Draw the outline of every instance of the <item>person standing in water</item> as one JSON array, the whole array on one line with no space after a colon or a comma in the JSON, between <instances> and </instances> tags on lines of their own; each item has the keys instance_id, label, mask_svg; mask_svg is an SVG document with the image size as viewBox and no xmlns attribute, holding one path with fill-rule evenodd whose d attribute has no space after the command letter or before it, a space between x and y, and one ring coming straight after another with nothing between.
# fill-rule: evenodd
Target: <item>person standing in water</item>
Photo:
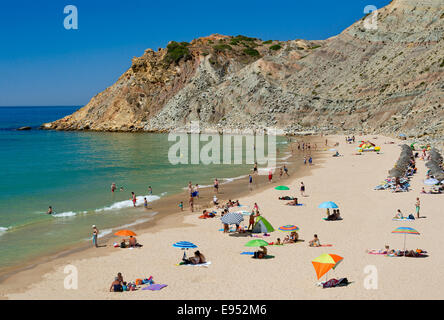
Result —
<instances>
[{"instance_id":1,"label":"person standing in water","mask_svg":"<svg viewBox=\"0 0 444 320\"><path fill-rule=\"evenodd\" d=\"M144 208L147 209L148 209L148 202L146 197L144 197Z\"/></svg>"},{"instance_id":2,"label":"person standing in water","mask_svg":"<svg viewBox=\"0 0 444 320\"><path fill-rule=\"evenodd\" d=\"M300 191L302 196L305 196L305 186L303 182L301 182Z\"/></svg>"},{"instance_id":3,"label":"person standing in water","mask_svg":"<svg viewBox=\"0 0 444 320\"><path fill-rule=\"evenodd\" d=\"M150 185L148 188L149 195L152 195L152 188Z\"/></svg>"},{"instance_id":4,"label":"person standing in water","mask_svg":"<svg viewBox=\"0 0 444 320\"><path fill-rule=\"evenodd\" d=\"M249 189L252 190L253 188L252 189L253 185L252 186L253 183L253 179L251 175L249 175Z\"/></svg>"},{"instance_id":5,"label":"person standing in water","mask_svg":"<svg viewBox=\"0 0 444 320\"><path fill-rule=\"evenodd\" d=\"M255 162L253 170L253 174L258 174L258 169L257 162Z\"/></svg>"},{"instance_id":6,"label":"person standing in water","mask_svg":"<svg viewBox=\"0 0 444 320\"><path fill-rule=\"evenodd\" d=\"M50 216L53 212L52 206L49 206L47 213L48 214L50 214Z\"/></svg>"},{"instance_id":7,"label":"person standing in water","mask_svg":"<svg viewBox=\"0 0 444 320\"><path fill-rule=\"evenodd\" d=\"M131 192L131 199L133 203L133 206L136 207L136 200L137 202L136 196L134 192Z\"/></svg>"},{"instance_id":8,"label":"person standing in water","mask_svg":"<svg viewBox=\"0 0 444 320\"><path fill-rule=\"evenodd\" d=\"M217 178L215 178L214 182L214 186L215 192L217 195L219 191L219 182Z\"/></svg>"},{"instance_id":9,"label":"person standing in water","mask_svg":"<svg viewBox=\"0 0 444 320\"><path fill-rule=\"evenodd\" d=\"M117 188L115 183L113 182L111 186L111 192L114 193Z\"/></svg>"},{"instance_id":10,"label":"person standing in water","mask_svg":"<svg viewBox=\"0 0 444 320\"><path fill-rule=\"evenodd\" d=\"M94 225L92 226L93 230L92 239L93 244L97 249L98 245L98 236L99 232L98 228Z\"/></svg>"}]
</instances>

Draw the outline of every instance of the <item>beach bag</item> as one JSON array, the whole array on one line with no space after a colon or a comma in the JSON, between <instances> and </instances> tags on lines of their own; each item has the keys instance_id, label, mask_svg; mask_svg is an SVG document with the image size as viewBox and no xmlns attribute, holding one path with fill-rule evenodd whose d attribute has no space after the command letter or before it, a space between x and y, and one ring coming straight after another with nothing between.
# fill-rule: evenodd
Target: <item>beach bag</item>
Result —
<instances>
[{"instance_id":1,"label":"beach bag","mask_svg":"<svg viewBox=\"0 0 444 320\"><path fill-rule=\"evenodd\" d=\"M410 219L414 220L415 219L413 215L414 214L410 214L408 217L408 219Z\"/></svg>"}]
</instances>

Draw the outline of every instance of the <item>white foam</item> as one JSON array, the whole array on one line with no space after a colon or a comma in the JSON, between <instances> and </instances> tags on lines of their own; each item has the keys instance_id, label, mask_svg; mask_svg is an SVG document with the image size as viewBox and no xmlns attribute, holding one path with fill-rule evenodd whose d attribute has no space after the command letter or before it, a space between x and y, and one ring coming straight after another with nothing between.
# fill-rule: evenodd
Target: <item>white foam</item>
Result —
<instances>
[{"instance_id":1,"label":"white foam","mask_svg":"<svg viewBox=\"0 0 444 320\"><path fill-rule=\"evenodd\" d=\"M133 207L133 203L132 200L126 200L114 203L110 206L104 207L105 208L96 209L95 212L107 211L114 210L118 210L120 209ZM156 195L144 195L146 196L142 196L136 197L136 205L143 205L144 203L144 198L146 197L148 202L151 202L160 199L160 197Z\"/></svg>"},{"instance_id":2,"label":"white foam","mask_svg":"<svg viewBox=\"0 0 444 320\"><path fill-rule=\"evenodd\" d=\"M8 231L10 229L7 227L0 227L0 233Z\"/></svg>"}]
</instances>

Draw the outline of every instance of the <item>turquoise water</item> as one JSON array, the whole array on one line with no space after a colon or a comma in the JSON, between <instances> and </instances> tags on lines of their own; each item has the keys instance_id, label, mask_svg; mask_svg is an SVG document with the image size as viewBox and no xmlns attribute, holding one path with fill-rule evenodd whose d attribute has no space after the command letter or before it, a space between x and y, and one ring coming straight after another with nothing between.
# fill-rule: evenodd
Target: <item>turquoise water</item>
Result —
<instances>
[{"instance_id":1,"label":"turquoise water","mask_svg":"<svg viewBox=\"0 0 444 320\"><path fill-rule=\"evenodd\" d=\"M190 179L202 186L211 185L215 176L223 183L230 182L230 178L244 176L251 168L251 164L229 165L172 165L168 160L168 151L173 142L169 142L167 134L139 133L109 133L48 131L36 129L40 124L60 118L75 111L76 107L0 107L0 246L0 267L11 266L25 259L56 251L70 245L89 240L92 224L98 225L102 235L112 232L115 228L148 221L154 215L141 208L133 208L129 200L131 191L135 192L140 203L148 193L148 186L152 186L153 194L147 197L151 201L182 191ZM31 125L35 129L28 131L18 131L13 128ZM285 149L285 137L276 137L280 147ZM109 189L112 182L116 183L118 189L113 195ZM49 205L56 211L52 216L45 214ZM118 191L122 185L125 191Z\"/></svg>"}]
</instances>

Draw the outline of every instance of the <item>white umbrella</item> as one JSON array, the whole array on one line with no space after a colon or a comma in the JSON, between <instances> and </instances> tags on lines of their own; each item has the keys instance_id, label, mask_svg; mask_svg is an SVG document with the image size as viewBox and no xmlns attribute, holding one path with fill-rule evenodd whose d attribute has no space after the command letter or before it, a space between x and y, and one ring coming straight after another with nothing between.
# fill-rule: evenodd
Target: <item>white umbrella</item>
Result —
<instances>
[{"instance_id":1,"label":"white umbrella","mask_svg":"<svg viewBox=\"0 0 444 320\"><path fill-rule=\"evenodd\" d=\"M435 185L439 183L440 182L436 179L432 178L430 179L428 179L424 181L424 184L427 185Z\"/></svg>"}]
</instances>

